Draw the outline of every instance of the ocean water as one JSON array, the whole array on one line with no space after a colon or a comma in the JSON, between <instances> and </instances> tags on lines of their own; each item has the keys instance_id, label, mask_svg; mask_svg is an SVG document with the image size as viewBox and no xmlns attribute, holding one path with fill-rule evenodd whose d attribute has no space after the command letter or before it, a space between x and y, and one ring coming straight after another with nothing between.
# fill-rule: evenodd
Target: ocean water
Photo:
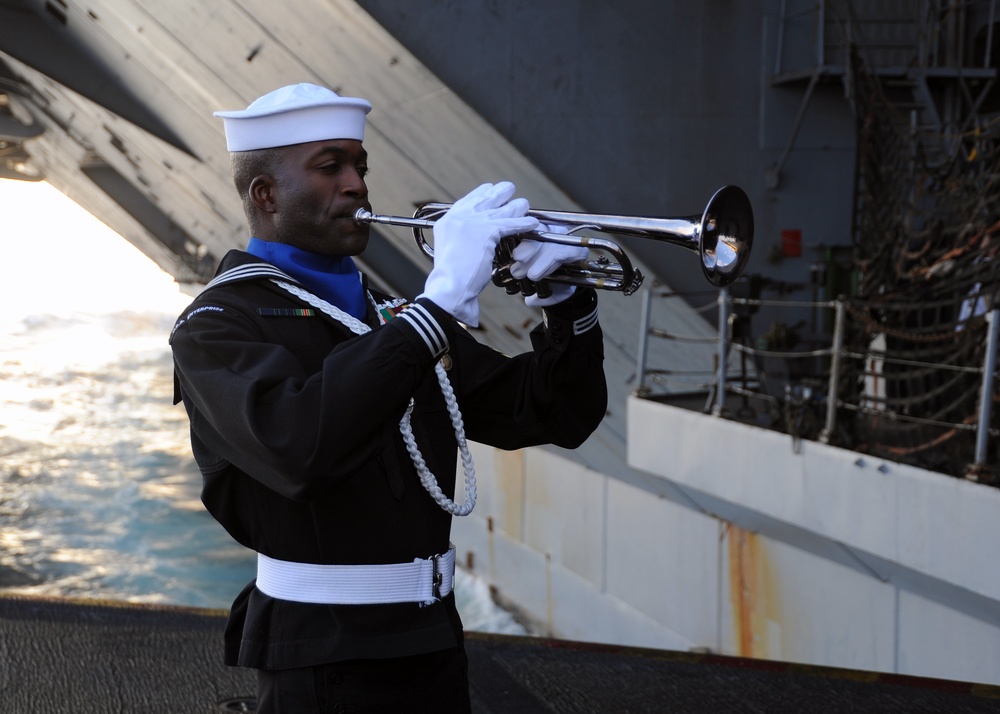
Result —
<instances>
[{"instance_id":1,"label":"ocean water","mask_svg":"<svg viewBox=\"0 0 1000 714\"><path fill-rule=\"evenodd\" d=\"M254 573L255 555L235 543L207 513L199 501L200 477L190 452L184 407L172 405L171 357L166 340L176 315L154 310L33 314L0 324L0 591L50 596L64 596L225 609ZM524 628L491 601L487 584L464 572L458 572L456 594L467 630L525 634Z\"/></svg>"}]
</instances>

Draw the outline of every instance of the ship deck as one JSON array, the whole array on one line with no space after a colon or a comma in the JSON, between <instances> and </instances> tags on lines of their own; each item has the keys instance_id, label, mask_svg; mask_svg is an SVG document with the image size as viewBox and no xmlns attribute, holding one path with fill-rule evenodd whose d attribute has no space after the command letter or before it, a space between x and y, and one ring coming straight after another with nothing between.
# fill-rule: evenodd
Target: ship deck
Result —
<instances>
[{"instance_id":1,"label":"ship deck","mask_svg":"<svg viewBox=\"0 0 1000 714\"><path fill-rule=\"evenodd\" d=\"M535 638L468 633L473 711L482 714L552 712L815 712L948 712L952 714L994 712L1000 709L1000 688L988 685L721 656L587 644ZM221 641L226 613L212 610L0 595L0 701L4 712L58 714L65 712L253 712L254 672L221 664Z\"/></svg>"}]
</instances>

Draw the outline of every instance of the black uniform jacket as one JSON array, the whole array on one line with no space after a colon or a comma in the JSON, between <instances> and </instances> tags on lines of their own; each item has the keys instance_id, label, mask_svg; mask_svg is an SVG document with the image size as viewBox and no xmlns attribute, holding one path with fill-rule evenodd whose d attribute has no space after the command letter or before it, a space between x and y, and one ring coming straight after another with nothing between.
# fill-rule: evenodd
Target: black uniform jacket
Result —
<instances>
[{"instance_id":1,"label":"black uniform jacket","mask_svg":"<svg viewBox=\"0 0 1000 714\"><path fill-rule=\"evenodd\" d=\"M451 518L423 489L400 435L399 423L411 398L415 403L412 425L418 447L446 495L455 498L457 442L433 368L438 359L411 320L397 317L380 326L372 305L366 321L374 329L361 337L267 279L258 277L207 288L179 318L171 337L175 368L175 401L183 400L190 418L193 452L204 478L203 501L210 512L242 545L277 559L318 564L376 564L409 562L448 550ZM431 315L447 339L447 368L470 440L510 450L544 443L575 449L597 427L606 410L602 336L596 321L596 293L582 288L567 302L546 310L545 321L531 332L532 351L511 358L481 344L431 301L421 299L413 314ZM300 667L353 658L396 657L454 647L462 634L453 594L434 604L348 605L303 604L270 598L250 583L234 602L226 635L226 663L269 669ZM226 254L219 271L262 262L245 252ZM392 302L390 297L370 291L377 304Z\"/></svg>"}]
</instances>

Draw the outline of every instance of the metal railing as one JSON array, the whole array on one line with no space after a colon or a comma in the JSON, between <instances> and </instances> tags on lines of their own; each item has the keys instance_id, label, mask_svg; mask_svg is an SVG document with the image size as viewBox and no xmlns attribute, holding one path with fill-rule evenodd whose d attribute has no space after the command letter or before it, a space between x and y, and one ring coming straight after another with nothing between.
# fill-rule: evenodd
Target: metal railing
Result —
<instances>
[{"instance_id":1,"label":"metal railing","mask_svg":"<svg viewBox=\"0 0 1000 714\"><path fill-rule=\"evenodd\" d=\"M770 424L783 426L795 439L808 438L849 448L879 449L844 436L844 422L863 423L866 436L875 428L902 430L908 425L921 429L921 443L907 446L886 445L882 455L913 462L908 456L929 452L959 434L974 435L974 450L952 469L942 469L935 459L934 470L947 470L974 480L987 480L991 470L989 444L1000 432L991 426L994 385L1000 329L1000 310L981 307L954 324L945 325L936 333L902 334L900 330L879 327L866 317L871 307L843 298L831 301L797 301L735 298L724 288L719 291L717 303L719 331L717 338L678 335L655 327L652 312L655 290L645 289L642 303L635 394L668 402L672 396L704 391L706 413L730 418L726 395L766 402L771 410L784 416ZM832 327L825 336L826 342L807 349L770 349L733 336L734 310L769 306L818 309L832 313ZM650 339L684 342L716 343L711 368L683 375L647 364ZM965 344L962 353L982 357L979 364L961 364L921 359L905 349L879 348L885 337L880 328L897 338ZM759 370L746 371L746 363L755 368L764 360L823 362L823 368L810 372L810 387L803 390L789 380L778 390L760 378ZM792 422L793 411L808 406L813 410L813 420L822 425L811 434L799 433ZM735 353L741 355L741 374L736 375L730 357ZM926 387L926 394L917 394L913 382ZM891 371L896 374L896 395L888 394L893 388ZM658 395L650 382L664 387ZM671 293L662 297L681 297Z\"/></svg>"}]
</instances>

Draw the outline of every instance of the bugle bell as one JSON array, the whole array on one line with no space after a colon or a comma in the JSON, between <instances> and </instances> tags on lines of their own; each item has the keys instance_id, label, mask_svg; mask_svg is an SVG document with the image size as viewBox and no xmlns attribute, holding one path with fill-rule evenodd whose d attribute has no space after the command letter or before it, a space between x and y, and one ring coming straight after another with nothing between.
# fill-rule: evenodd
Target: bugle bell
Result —
<instances>
[{"instance_id":1,"label":"bugle bell","mask_svg":"<svg viewBox=\"0 0 1000 714\"><path fill-rule=\"evenodd\" d=\"M644 277L615 241L583 234L594 232L667 242L694 251L699 255L703 274L712 285L723 288L742 274L750 255L753 237L753 213L749 199L741 188L729 185L716 191L700 215L676 218L638 217L533 209L527 212L545 226L558 227L561 232L539 231L514 236L515 240L526 239L584 247L610 255L614 262L606 255L565 265L547 277L544 281L620 291L630 296L640 287ZM443 203L428 203L418 209L412 218L378 215L360 208L354 215L355 221L362 224L371 223L410 227L417 243L424 254L433 259L433 249L422 236L452 205ZM500 244L494 263L493 282L511 293L525 292L531 289L510 275L510 242Z\"/></svg>"}]
</instances>

